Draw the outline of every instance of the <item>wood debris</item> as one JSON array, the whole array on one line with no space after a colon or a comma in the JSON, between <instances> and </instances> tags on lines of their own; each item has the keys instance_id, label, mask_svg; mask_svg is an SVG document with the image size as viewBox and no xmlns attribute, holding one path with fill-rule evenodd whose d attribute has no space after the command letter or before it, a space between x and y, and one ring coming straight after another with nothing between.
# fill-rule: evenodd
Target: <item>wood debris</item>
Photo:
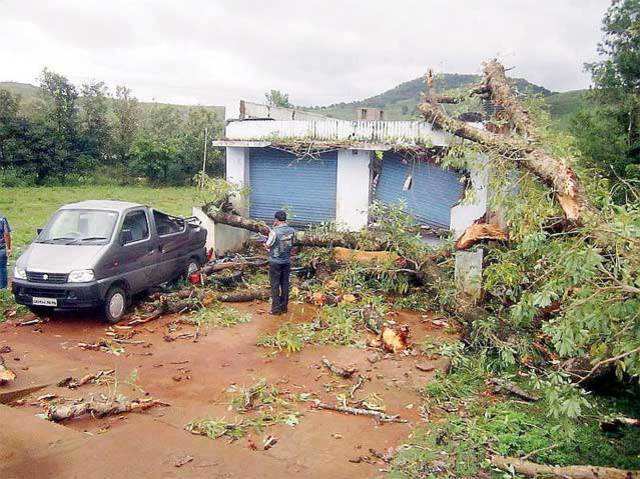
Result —
<instances>
[{"instance_id":1,"label":"wood debris","mask_svg":"<svg viewBox=\"0 0 640 479\"><path fill-rule=\"evenodd\" d=\"M382 329L380 339L382 347L388 352L397 353L407 348L409 344L409 340L408 340L410 332L408 325L395 326L388 326L384 325Z\"/></svg>"},{"instance_id":2,"label":"wood debris","mask_svg":"<svg viewBox=\"0 0 640 479\"><path fill-rule=\"evenodd\" d=\"M59 422L87 415L100 418L113 415L149 409L158 406L166 406L169 404L153 399L136 400L119 402L119 401L102 402L90 400L70 405L50 405L47 409L45 416L48 420L55 422Z\"/></svg>"},{"instance_id":3,"label":"wood debris","mask_svg":"<svg viewBox=\"0 0 640 479\"><path fill-rule=\"evenodd\" d=\"M366 380L364 376L358 374L357 378L357 382L350 388L349 393L349 398L353 398L357 390L358 390L364 385L365 381Z\"/></svg>"},{"instance_id":4,"label":"wood debris","mask_svg":"<svg viewBox=\"0 0 640 479\"><path fill-rule=\"evenodd\" d=\"M494 392L499 393L504 393L511 394L529 402L535 402L539 400L539 397L536 396L529 393L513 383L504 379L498 378L492 378L488 380L489 384L493 386Z\"/></svg>"},{"instance_id":5,"label":"wood debris","mask_svg":"<svg viewBox=\"0 0 640 479\"><path fill-rule=\"evenodd\" d=\"M189 455L185 455L186 456L179 457L174 463L175 468L179 468L193 461L194 457Z\"/></svg>"},{"instance_id":6,"label":"wood debris","mask_svg":"<svg viewBox=\"0 0 640 479\"><path fill-rule=\"evenodd\" d=\"M470 248L481 241L493 240L502 241L507 241L509 238L508 233L503 230L499 225L483 223L476 224L473 224L467 228L461 237L456 242L455 246L457 250L465 250Z\"/></svg>"},{"instance_id":7,"label":"wood debris","mask_svg":"<svg viewBox=\"0 0 640 479\"><path fill-rule=\"evenodd\" d=\"M0 355L0 386L8 382L16 380L16 376L15 372L8 368L5 363L4 358Z\"/></svg>"},{"instance_id":8,"label":"wood debris","mask_svg":"<svg viewBox=\"0 0 640 479\"><path fill-rule=\"evenodd\" d=\"M345 379L351 378L356 371L357 373L357 368L344 368L336 365L332 363L327 359L323 357L322 363L326 368L334 374Z\"/></svg>"},{"instance_id":9,"label":"wood debris","mask_svg":"<svg viewBox=\"0 0 640 479\"><path fill-rule=\"evenodd\" d=\"M270 435L268 436L267 436L263 442L263 450L267 450L273 447L278 441L278 439L274 436Z\"/></svg>"},{"instance_id":10,"label":"wood debris","mask_svg":"<svg viewBox=\"0 0 640 479\"><path fill-rule=\"evenodd\" d=\"M383 412L377 410L344 406L336 406L316 401L313 406L319 409L335 411L340 413L347 414L372 417L383 423L388 422L406 423L408 420L401 419L399 415L389 415Z\"/></svg>"},{"instance_id":11,"label":"wood debris","mask_svg":"<svg viewBox=\"0 0 640 479\"><path fill-rule=\"evenodd\" d=\"M66 387L70 389L74 389L84 385L90 382L94 382L100 378L105 376L109 376L114 374L116 370L110 369L112 370L102 370L95 372L97 373L88 374L79 379L75 379L72 377L66 377L59 381L57 384L58 387Z\"/></svg>"},{"instance_id":12,"label":"wood debris","mask_svg":"<svg viewBox=\"0 0 640 479\"><path fill-rule=\"evenodd\" d=\"M578 465L562 467L544 465L522 460L517 458L494 455L490 457L491 464L499 469L511 473L515 472L528 477L549 477L563 479L640 479L640 471L636 470L623 470L614 468L593 466L589 465Z\"/></svg>"}]
</instances>

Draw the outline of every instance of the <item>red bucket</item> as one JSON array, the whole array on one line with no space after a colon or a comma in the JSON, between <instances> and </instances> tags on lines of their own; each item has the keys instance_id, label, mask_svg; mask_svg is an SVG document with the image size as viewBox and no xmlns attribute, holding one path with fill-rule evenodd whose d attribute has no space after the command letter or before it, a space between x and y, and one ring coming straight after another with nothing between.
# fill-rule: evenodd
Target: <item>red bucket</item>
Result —
<instances>
[{"instance_id":1,"label":"red bucket","mask_svg":"<svg viewBox=\"0 0 640 479\"><path fill-rule=\"evenodd\" d=\"M191 273L188 277L188 279L191 284L197 285L201 284L201 274L199 271L195 271L197 272Z\"/></svg>"}]
</instances>

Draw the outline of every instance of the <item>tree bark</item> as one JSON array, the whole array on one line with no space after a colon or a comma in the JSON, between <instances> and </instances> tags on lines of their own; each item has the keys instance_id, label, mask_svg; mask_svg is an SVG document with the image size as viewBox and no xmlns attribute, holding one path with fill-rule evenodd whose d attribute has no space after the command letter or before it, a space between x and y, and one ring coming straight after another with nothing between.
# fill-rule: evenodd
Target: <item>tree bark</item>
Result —
<instances>
[{"instance_id":1,"label":"tree bark","mask_svg":"<svg viewBox=\"0 0 640 479\"><path fill-rule=\"evenodd\" d=\"M484 240L490 240L507 241L509 238L507 233L500 228L500 226L493 224L480 223L476 224L473 224L466 229L464 233L456 242L455 246L457 250L465 250Z\"/></svg>"},{"instance_id":2,"label":"tree bark","mask_svg":"<svg viewBox=\"0 0 640 479\"><path fill-rule=\"evenodd\" d=\"M560 467L543 465L515 458L499 456L495 455L490 458L491 464L500 469L506 471L511 471L511 469L520 474L530 477L536 477L540 476L567 479L636 479L640 478L640 471L634 470L624 470L607 467L602 467L587 465L572 466Z\"/></svg>"},{"instance_id":3,"label":"tree bark","mask_svg":"<svg viewBox=\"0 0 640 479\"><path fill-rule=\"evenodd\" d=\"M481 130L463 122L450 117L435 103L427 101L419 105L419 109L428 121L432 122L435 126L461 138L477 143L486 153L494 153L508 159L512 159L534 174L544 183L552 188L557 200L564 212L566 219L573 223L584 223L586 215L594 212L575 173L563 160L553 157L540 148L533 146L523 139L496 134L485 130Z\"/></svg>"}]
</instances>

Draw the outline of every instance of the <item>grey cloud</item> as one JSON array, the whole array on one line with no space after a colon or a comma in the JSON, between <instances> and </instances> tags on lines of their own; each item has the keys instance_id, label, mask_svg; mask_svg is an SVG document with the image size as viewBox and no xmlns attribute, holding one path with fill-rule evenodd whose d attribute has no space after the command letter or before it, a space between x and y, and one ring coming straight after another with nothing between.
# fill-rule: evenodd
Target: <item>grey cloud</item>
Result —
<instances>
[{"instance_id":1,"label":"grey cloud","mask_svg":"<svg viewBox=\"0 0 640 479\"><path fill-rule=\"evenodd\" d=\"M513 74L557 90L587 87L589 78L582 70L582 63L594 59L602 14L609 4L608 0L396 0L252 1L246 0L132 1L59 0L51 3L32 0L0 1L0 52L10 66L4 69L5 80L32 81L45 64L62 71L75 81L96 77L110 84L128 84L140 98L218 104L235 102L239 97L261 100L264 91L274 87L288 91L294 102L301 104L324 104L368 97L424 73L429 67L448 72L480 72L480 62L495 55L514 68Z\"/></svg>"}]
</instances>

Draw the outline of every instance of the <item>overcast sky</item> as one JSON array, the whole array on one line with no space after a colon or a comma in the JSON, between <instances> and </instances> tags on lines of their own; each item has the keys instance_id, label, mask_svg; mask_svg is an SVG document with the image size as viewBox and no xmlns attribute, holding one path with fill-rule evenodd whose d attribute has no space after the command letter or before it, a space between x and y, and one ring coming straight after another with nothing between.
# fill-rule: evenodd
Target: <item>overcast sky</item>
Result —
<instances>
[{"instance_id":1,"label":"overcast sky","mask_svg":"<svg viewBox=\"0 0 640 479\"><path fill-rule=\"evenodd\" d=\"M44 65L79 83L92 78L104 81L111 87L120 84L128 85L139 99L181 103L234 105L240 98L261 102L267 89L275 88L288 92L295 105L322 105L368 97L423 74L430 66L439 72L479 73L481 60L497 56L508 66L516 67L509 74L522 77L553 90L567 90L587 87L590 79L582 70L583 63L594 59L603 14L610 0L259 0L38 0L0 0L0 79L34 83Z\"/></svg>"}]
</instances>

